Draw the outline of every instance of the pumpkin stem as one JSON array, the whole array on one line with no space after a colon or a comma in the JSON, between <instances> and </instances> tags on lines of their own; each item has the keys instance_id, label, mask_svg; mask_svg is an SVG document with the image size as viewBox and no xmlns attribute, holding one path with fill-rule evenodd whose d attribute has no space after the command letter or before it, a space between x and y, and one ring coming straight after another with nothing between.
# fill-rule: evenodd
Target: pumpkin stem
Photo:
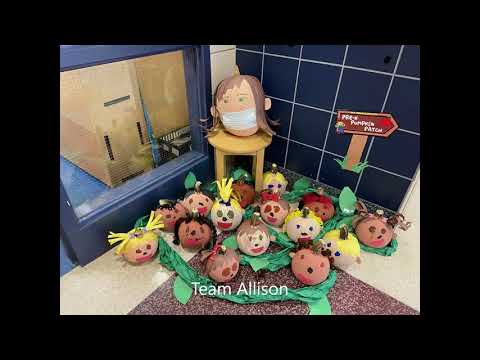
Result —
<instances>
[{"instance_id":1,"label":"pumpkin stem","mask_svg":"<svg viewBox=\"0 0 480 360\"><path fill-rule=\"evenodd\" d=\"M200 182L202 181L196 181L195 186L195 191L197 192L201 192L200 187L202 183Z\"/></svg>"},{"instance_id":2,"label":"pumpkin stem","mask_svg":"<svg viewBox=\"0 0 480 360\"><path fill-rule=\"evenodd\" d=\"M317 194L320 195L324 195L324 189L322 187L318 187L316 191Z\"/></svg>"},{"instance_id":3,"label":"pumpkin stem","mask_svg":"<svg viewBox=\"0 0 480 360\"><path fill-rule=\"evenodd\" d=\"M159 205L162 206L167 205L173 203L170 200L166 199L163 199L159 200Z\"/></svg>"},{"instance_id":4,"label":"pumpkin stem","mask_svg":"<svg viewBox=\"0 0 480 360\"><path fill-rule=\"evenodd\" d=\"M347 239L348 235L348 226L346 224L342 224L339 229L340 229L340 239L345 240Z\"/></svg>"},{"instance_id":5,"label":"pumpkin stem","mask_svg":"<svg viewBox=\"0 0 480 360\"><path fill-rule=\"evenodd\" d=\"M195 207L192 211L192 216L194 219L198 219L199 215L197 207L196 209Z\"/></svg>"},{"instance_id":6,"label":"pumpkin stem","mask_svg":"<svg viewBox=\"0 0 480 360\"><path fill-rule=\"evenodd\" d=\"M375 216L381 218L383 217L384 213L384 211L380 209L377 209L375 213Z\"/></svg>"},{"instance_id":7,"label":"pumpkin stem","mask_svg":"<svg viewBox=\"0 0 480 360\"><path fill-rule=\"evenodd\" d=\"M252 215L251 220L251 224L254 228L255 227L257 226L259 222L260 214L259 212L255 212Z\"/></svg>"},{"instance_id":8,"label":"pumpkin stem","mask_svg":"<svg viewBox=\"0 0 480 360\"><path fill-rule=\"evenodd\" d=\"M305 219L307 217L310 211L311 210L307 207L304 207L302 210L302 215Z\"/></svg>"},{"instance_id":9,"label":"pumpkin stem","mask_svg":"<svg viewBox=\"0 0 480 360\"><path fill-rule=\"evenodd\" d=\"M272 165L271 172L273 174L277 173L278 171L278 169L277 164L273 163Z\"/></svg>"}]
</instances>

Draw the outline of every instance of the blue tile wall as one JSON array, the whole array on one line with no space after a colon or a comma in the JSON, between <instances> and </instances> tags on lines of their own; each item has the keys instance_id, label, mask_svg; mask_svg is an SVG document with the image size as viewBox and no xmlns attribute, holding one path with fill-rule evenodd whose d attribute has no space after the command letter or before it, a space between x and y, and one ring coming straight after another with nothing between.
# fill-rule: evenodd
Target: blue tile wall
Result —
<instances>
[{"instance_id":1,"label":"blue tile wall","mask_svg":"<svg viewBox=\"0 0 480 360\"><path fill-rule=\"evenodd\" d=\"M270 118L281 121L281 125L274 129L277 133L265 154L266 161L274 162L291 170L339 189L349 186L359 197L395 211L400 205L419 165L420 121L420 47L414 45L386 45L265 45L265 54L262 65L263 45L237 45L237 62L241 72L257 76L260 80L263 66L263 86L266 94L273 97L272 108L267 112ZM383 111L392 114L400 128L387 139L369 137L360 161L368 161L369 166L360 174L341 169L334 159L343 159L349 147L351 135L338 135L334 127L336 113L331 116L331 109L373 112ZM345 58L345 66L342 74L342 65ZM293 118L289 124L293 106ZM253 53L242 49L259 52ZM371 150L367 155L371 143Z\"/></svg>"},{"instance_id":2,"label":"blue tile wall","mask_svg":"<svg viewBox=\"0 0 480 360\"><path fill-rule=\"evenodd\" d=\"M280 125L276 127L271 126L273 130L279 135L284 137L288 137L292 107L292 103L285 102L280 100L272 99L272 104L271 109L267 111L268 117L272 120L280 121Z\"/></svg>"},{"instance_id":3,"label":"blue tile wall","mask_svg":"<svg viewBox=\"0 0 480 360\"><path fill-rule=\"evenodd\" d=\"M268 53L282 55L296 57L298 58L300 54L300 50L301 46L299 45L266 45L265 48L265 52Z\"/></svg>"},{"instance_id":4,"label":"blue tile wall","mask_svg":"<svg viewBox=\"0 0 480 360\"><path fill-rule=\"evenodd\" d=\"M415 77L420 77L420 47L416 45L406 45L404 48L401 60L400 59L399 66L397 72L398 74Z\"/></svg>"},{"instance_id":5,"label":"blue tile wall","mask_svg":"<svg viewBox=\"0 0 480 360\"><path fill-rule=\"evenodd\" d=\"M387 72L393 72L401 46L399 45L392 46L376 45L350 45L345 64L351 66Z\"/></svg>"},{"instance_id":6,"label":"blue tile wall","mask_svg":"<svg viewBox=\"0 0 480 360\"><path fill-rule=\"evenodd\" d=\"M372 112L380 112L382 107L391 78L391 76L350 69L345 69L343 73L341 85L339 91L335 110L346 110Z\"/></svg>"},{"instance_id":7,"label":"blue tile wall","mask_svg":"<svg viewBox=\"0 0 480 360\"><path fill-rule=\"evenodd\" d=\"M294 110L291 129L290 138L297 141L322 149L330 119L330 113L323 112L318 110L295 105Z\"/></svg>"},{"instance_id":8,"label":"blue tile wall","mask_svg":"<svg viewBox=\"0 0 480 360\"><path fill-rule=\"evenodd\" d=\"M296 102L328 110L331 110L334 100L339 77L340 75L340 68L328 65L313 63L302 62L299 73Z\"/></svg>"},{"instance_id":9,"label":"blue tile wall","mask_svg":"<svg viewBox=\"0 0 480 360\"><path fill-rule=\"evenodd\" d=\"M302 54L302 58L312 60L318 61L327 62L338 64L342 64L345 52L346 45L304 45Z\"/></svg>"},{"instance_id":10,"label":"blue tile wall","mask_svg":"<svg viewBox=\"0 0 480 360\"><path fill-rule=\"evenodd\" d=\"M366 168L363 172L362 178L357 191L357 195L360 197L381 205L389 209L397 210L400 206L404 196L407 191L410 184L410 181L388 173L372 168Z\"/></svg>"},{"instance_id":11,"label":"blue tile wall","mask_svg":"<svg viewBox=\"0 0 480 360\"><path fill-rule=\"evenodd\" d=\"M236 63L239 69L241 74L254 76L261 80L262 62L262 55L260 54L248 52L236 51Z\"/></svg>"},{"instance_id":12,"label":"blue tile wall","mask_svg":"<svg viewBox=\"0 0 480 360\"><path fill-rule=\"evenodd\" d=\"M289 100L293 100L297 70L298 66L298 61L295 60L265 55L264 60L263 85L265 93L271 96Z\"/></svg>"}]
</instances>

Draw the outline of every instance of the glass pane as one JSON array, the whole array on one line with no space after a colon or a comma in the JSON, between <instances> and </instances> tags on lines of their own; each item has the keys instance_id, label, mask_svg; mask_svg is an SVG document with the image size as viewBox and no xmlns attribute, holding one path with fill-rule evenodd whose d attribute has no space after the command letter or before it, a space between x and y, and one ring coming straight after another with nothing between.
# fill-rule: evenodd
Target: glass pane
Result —
<instances>
[{"instance_id":1,"label":"glass pane","mask_svg":"<svg viewBox=\"0 0 480 360\"><path fill-rule=\"evenodd\" d=\"M185 77L185 71L182 51L174 52L68 71L60 73L60 176L77 216L81 217L109 201L123 191L129 188L125 183L135 184L138 178L157 167L191 150L191 139Z\"/></svg>"}]
</instances>

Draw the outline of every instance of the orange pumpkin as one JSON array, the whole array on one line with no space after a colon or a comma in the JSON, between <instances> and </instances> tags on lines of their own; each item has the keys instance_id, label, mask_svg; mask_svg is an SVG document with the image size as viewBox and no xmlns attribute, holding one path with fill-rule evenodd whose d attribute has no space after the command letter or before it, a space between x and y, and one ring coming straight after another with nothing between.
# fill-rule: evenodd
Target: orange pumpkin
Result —
<instances>
[{"instance_id":1,"label":"orange pumpkin","mask_svg":"<svg viewBox=\"0 0 480 360\"><path fill-rule=\"evenodd\" d=\"M232 280L236 275L238 273L240 258L236 251L219 244L216 244L211 251L203 251L201 259L204 263L204 272L211 278L217 282L222 283Z\"/></svg>"},{"instance_id":2,"label":"orange pumpkin","mask_svg":"<svg viewBox=\"0 0 480 360\"><path fill-rule=\"evenodd\" d=\"M170 232L174 232L176 221L181 218L185 218L187 215L187 211L183 205L178 202L174 202L167 200L159 200L159 206L155 212L155 216L161 215L164 225L163 231Z\"/></svg>"},{"instance_id":3,"label":"orange pumpkin","mask_svg":"<svg viewBox=\"0 0 480 360\"><path fill-rule=\"evenodd\" d=\"M292 256L291 267L293 273L299 281L306 285L316 285L326 280L330 271L330 260L320 252L320 247L314 247L308 248L304 248L298 251L294 254L289 254Z\"/></svg>"}]
</instances>

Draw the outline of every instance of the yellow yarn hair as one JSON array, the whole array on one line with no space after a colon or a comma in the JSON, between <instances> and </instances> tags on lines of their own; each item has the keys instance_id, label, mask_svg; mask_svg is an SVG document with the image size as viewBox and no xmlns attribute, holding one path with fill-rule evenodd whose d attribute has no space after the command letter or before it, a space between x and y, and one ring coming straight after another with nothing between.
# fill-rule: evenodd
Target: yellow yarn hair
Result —
<instances>
[{"instance_id":1,"label":"yellow yarn hair","mask_svg":"<svg viewBox=\"0 0 480 360\"><path fill-rule=\"evenodd\" d=\"M295 217L303 217L303 210L298 209L287 215L287 216L285 219L285 225ZM321 218L316 216L314 212L310 210L306 216L314 220L319 224L322 229L323 226L323 222Z\"/></svg>"},{"instance_id":2,"label":"yellow yarn hair","mask_svg":"<svg viewBox=\"0 0 480 360\"><path fill-rule=\"evenodd\" d=\"M242 209L239 203L235 198L231 197L230 199L230 203L234 209L241 212L242 210ZM212 206L212 212L215 212L218 208L220 205L220 199L217 199Z\"/></svg>"},{"instance_id":3,"label":"yellow yarn hair","mask_svg":"<svg viewBox=\"0 0 480 360\"><path fill-rule=\"evenodd\" d=\"M149 240L149 236L140 238L132 236L136 231L144 231L144 234L155 229L160 229L164 228L164 224L161 221L162 215L158 214L155 218L155 212L151 211L149 219L145 227L143 228L135 228L131 230L127 233L114 233L110 231L110 233L108 236L108 241L110 245L114 244L121 241L121 242L116 251L116 255L123 253L126 249L127 245L133 243L137 244Z\"/></svg>"},{"instance_id":4,"label":"yellow yarn hair","mask_svg":"<svg viewBox=\"0 0 480 360\"><path fill-rule=\"evenodd\" d=\"M338 249L341 253L356 257L360 256L360 246L358 241L354 234L348 233L347 239L343 240L340 237L340 231L338 228L337 230L333 230L325 234L323 238L325 240L335 240L337 244Z\"/></svg>"},{"instance_id":5,"label":"yellow yarn hair","mask_svg":"<svg viewBox=\"0 0 480 360\"><path fill-rule=\"evenodd\" d=\"M221 182L221 183L217 180L216 182L218 190L218 192L221 198L224 202L228 202L232 194L233 188L232 190L233 178L229 178L227 183L227 178L223 178Z\"/></svg>"},{"instance_id":6,"label":"yellow yarn hair","mask_svg":"<svg viewBox=\"0 0 480 360\"><path fill-rule=\"evenodd\" d=\"M276 181L286 185L287 184L287 180L285 178L283 174L277 171L276 173L268 172L264 173L263 179L263 183L266 184L272 182L273 180L277 180Z\"/></svg>"}]
</instances>

